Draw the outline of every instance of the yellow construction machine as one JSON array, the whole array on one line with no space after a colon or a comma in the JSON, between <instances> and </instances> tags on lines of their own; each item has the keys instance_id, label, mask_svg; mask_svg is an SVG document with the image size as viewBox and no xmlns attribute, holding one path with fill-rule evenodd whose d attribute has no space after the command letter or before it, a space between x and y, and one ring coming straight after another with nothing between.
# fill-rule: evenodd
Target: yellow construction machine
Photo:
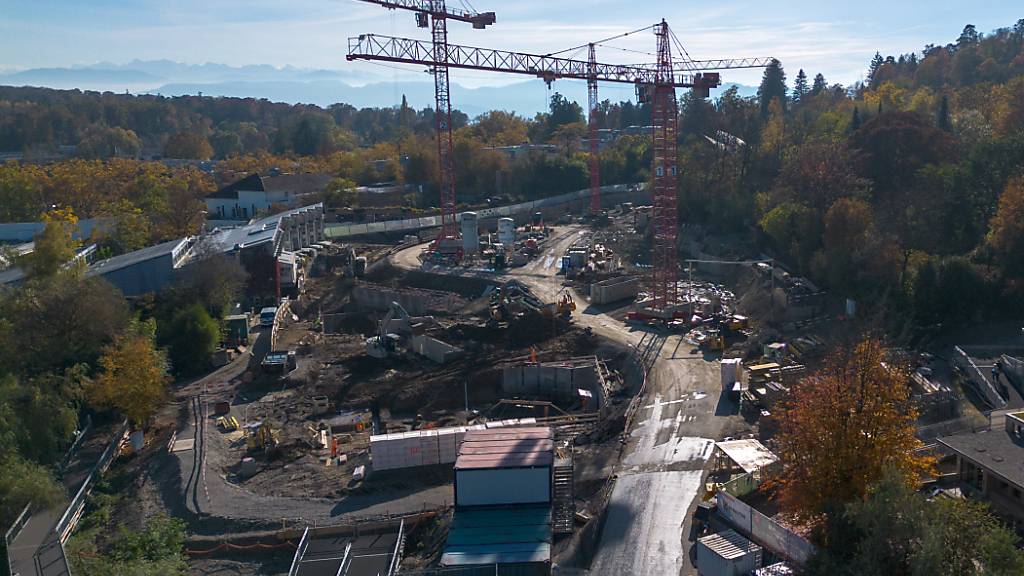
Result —
<instances>
[{"instance_id":1,"label":"yellow construction machine","mask_svg":"<svg viewBox=\"0 0 1024 576\"><path fill-rule=\"evenodd\" d=\"M247 449L251 451L263 450L265 452L270 452L277 448L280 442L280 435L279 431L273 429L268 421L263 421L245 425Z\"/></svg>"}]
</instances>

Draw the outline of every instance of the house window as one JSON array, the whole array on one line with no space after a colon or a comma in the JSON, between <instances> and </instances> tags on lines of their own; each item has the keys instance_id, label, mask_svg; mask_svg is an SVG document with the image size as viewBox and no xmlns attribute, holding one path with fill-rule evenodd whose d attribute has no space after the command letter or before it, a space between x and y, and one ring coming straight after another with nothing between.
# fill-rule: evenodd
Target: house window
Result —
<instances>
[{"instance_id":1,"label":"house window","mask_svg":"<svg viewBox=\"0 0 1024 576\"><path fill-rule=\"evenodd\" d=\"M1021 491L1020 489L1015 487L1012 492L1013 492L1013 496L1017 499L1021 499Z\"/></svg>"}]
</instances>

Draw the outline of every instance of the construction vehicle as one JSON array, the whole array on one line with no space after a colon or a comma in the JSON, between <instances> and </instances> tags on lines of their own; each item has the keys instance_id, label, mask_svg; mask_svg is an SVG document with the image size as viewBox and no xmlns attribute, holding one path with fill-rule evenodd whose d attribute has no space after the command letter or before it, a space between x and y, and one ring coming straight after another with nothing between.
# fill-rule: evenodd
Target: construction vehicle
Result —
<instances>
[{"instance_id":1,"label":"construction vehicle","mask_svg":"<svg viewBox=\"0 0 1024 576\"><path fill-rule=\"evenodd\" d=\"M218 428L225 432L231 432L239 429L239 423L234 416L221 416L216 419L216 424Z\"/></svg>"},{"instance_id":2,"label":"construction vehicle","mask_svg":"<svg viewBox=\"0 0 1024 576\"><path fill-rule=\"evenodd\" d=\"M576 309L576 304L571 295L566 291L553 305L555 314L563 318L569 318Z\"/></svg>"},{"instance_id":3,"label":"construction vehicle","mask_svg":"<svg viewBox=\"0 0 1024 576\"><path fill-rule=\"evenodd\" d=\"M720 330L714 329L707 330L699 337L698 342L701 348L707 351L720 351L725 349L725 340Z\"/></svg>"},{"instance_id":4,"label":"construction vehicle","mask_svg":"<svg viewBox=\"0 0 1024 576\"><path fill-rule=\"evenodd\" d=\"M749 321L746 316L738 315L732 315L725 319L724 325L727 329L734 332L746 329L749 327Z\"/></svg>"},{"instance_id":5,"label":"construction vehicle","mask_svg":"<svg viewBox=\"0 0 1024 576\"><path fill-rule=\"evenodd\" d=\"M256 451L261 450L265 452L270 452L276 449L280 443L280 432L273 429L269 422L266 420L245 425L246 443L248 451Z\"/></svg>"},{"instance_id":6,"label":"construction vehicle","mask_svg":"<svg viewBox=\"0 0 1024 576\"><path fill-rule=\"evenodd\" d=\"M379 322L377 335L365 340L366 351L369 356L380 359L387 358L389 354L394 352L400 339L399 333L411 333L411 318L403 307L396 302L392 302L387 315Z\"/></svg>"}]
</instances>

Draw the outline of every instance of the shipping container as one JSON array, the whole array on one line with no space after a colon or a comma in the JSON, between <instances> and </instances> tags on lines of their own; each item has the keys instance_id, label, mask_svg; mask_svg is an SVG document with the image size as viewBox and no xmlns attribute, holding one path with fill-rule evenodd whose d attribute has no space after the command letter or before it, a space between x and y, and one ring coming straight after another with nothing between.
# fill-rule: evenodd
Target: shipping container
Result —
<instances>
[{"instance_id":1,"label":"shipping container","mask_svg":"<svg viewBox=\"0 0 1024 576\"><path fill-rule=\"evenodd\" d=\"M732 359L721 359L721 383L724 390L731 390L734 384L740 381L740 373L741 359L737 358Z\"/></svg>"},{"instance_id":2,"label":"shipping container","mask_svg":"<svg viewBox=\"0 0 1024 576\"><path fill-rule=\"evenodd\" d=\"M592 284L590 291L591 302L594 304L605 304L627 299L635 299L639 292L640 282L639 277L620 277L613 278Z\"/></svg>"},{"instance_id":3,"label":"shipping container","mask_svg":"<svg viewBox=\"0 0 1024 576\"><path fill-rule=\"evenodd\" d=\"M761 567L762 552L760 547L745 538L731 529L700 538L697 543L696 558L697 569L700 576L746 576Z\"/></svg>"}]
</instances>

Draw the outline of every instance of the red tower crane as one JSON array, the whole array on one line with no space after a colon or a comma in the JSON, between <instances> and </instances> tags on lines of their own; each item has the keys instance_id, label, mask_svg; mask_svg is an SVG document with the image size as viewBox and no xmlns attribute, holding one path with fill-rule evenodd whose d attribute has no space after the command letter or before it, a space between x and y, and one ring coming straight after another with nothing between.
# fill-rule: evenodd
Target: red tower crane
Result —
<instances>
[{"instance_id":1,"label":"red tower crane","mask_svg":"<svg viewBox=\"0 0 1024 576\"><path fill-rule=\"evenodd\" d=\"M599 105L597 76L596 71L596 51L594 43L589 43L588 48L588 76L587 80L588 96L588 129L589 151L590 195L590 212L595 216L600 210L600 171L599 146L597 120L597 109Z\"/></svg>"},{"instance_id":2,"label":"red tower crane","mask_svg":"<svg viewBox=\"0 0 1024 576\"><path fill-rule=\"evenodd\" d=\"M588 83L589 137L591 172L591 211L597 211L600 206L599 192L598 139L596 119L598 81L635 84L640 102L652 102L653 146L653 227L654 237L651 311L659 315L672 315L677 301L677 142L676 135L677 111L676 88L692 88L699 97L708 98L711 89L720 85L720 74L706 70L764 67L772 58L697 61L685 58L673 63L672 46L676 41L666 21L652 26L657 40L657 65L604 64L596 61L595 44L588 44L588 60L582 60L448 44L446 37L435 35L432 44L413 39L367 34L349 40L348 60L366 60L428 65L435 71L444 70L442 99L440 81L436 82L438 89L438 118L442 117L442 100L448 121L444 131L438 126L439 151L443 138L451 145L450 108L447 90L447 69L457 68L530 75L541 78L548 83L563 78L584 80ZM451 222L454 230L454 185L449 179L450 192ZM413 0L402 2L383 2L376 0L362 0L383 5L424 3ZM446 162L442 159L442 174L451 168L450 155ZM445 49L436 48L442 41Z\"/></svg>"},{"instance_id":3,"label":"red tower crane","mask_svg":"<svg viewBox=\"0 0 1024 576\"><path fill-rule=\"evenodd\" d=\"M677 150L676 127L678 115L675 91L670 38L667 22L663 21L654 28L657 39L657 64L652 106L653 144L653 207L652 211L653 251L652 309L671 313L672 306L676 303L678 263L677 252Z\"/></svg>"},{"instance_id":4,"label":"red tower crane","mask_svg":"<svg viewBox=\"0 0 1024 576\"><path fill-rule=\"evenodd\" d=\"M493 12L480 13L467 11L449 11L444 0L360 0L392 9L405 9L415 12L417 25L422 28L428 27L428 16L431 30L433 55L431 67L435 85L435 125L437 137L440 183L441 225L440 241L457 238L455 185L454 179L452 122L448 67L446 63L448 50L447 31L447 19L470 23L474 29L483 29L496 22L496 18Z\"/></svg>"}]
</instances>

